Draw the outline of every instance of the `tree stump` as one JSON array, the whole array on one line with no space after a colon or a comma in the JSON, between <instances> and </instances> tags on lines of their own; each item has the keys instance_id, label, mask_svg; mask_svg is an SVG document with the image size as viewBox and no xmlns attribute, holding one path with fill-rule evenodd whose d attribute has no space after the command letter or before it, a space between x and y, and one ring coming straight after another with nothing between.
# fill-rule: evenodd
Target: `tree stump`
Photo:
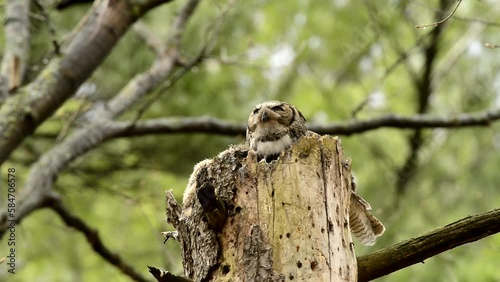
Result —
<instances>
[{"instance_id":1,"label":"tree stump","mask_svg":"<svg viewBox=\"0 0 500 282\"><path fill-rule=\"evenodd\" d=\"M177 229L181 245L185 276L196 281L357 281L356 258L349 228L350 171L349 162L344 161L340 139L328 136L310 136L301 138L292 148L283 152L278 160L269 163L257 162L255 154L244 145L235 146L223 152L212 160L206 161L194 170L188 189L192 189L192 196L185 199L183 210L171 193L167 193L167 220Z\"/></svg>"}]
</instances>

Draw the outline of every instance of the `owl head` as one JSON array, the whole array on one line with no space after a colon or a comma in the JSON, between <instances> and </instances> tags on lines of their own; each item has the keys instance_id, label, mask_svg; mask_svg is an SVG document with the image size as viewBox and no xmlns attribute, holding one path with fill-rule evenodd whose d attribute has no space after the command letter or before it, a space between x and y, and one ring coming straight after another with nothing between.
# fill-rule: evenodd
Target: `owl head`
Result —
<instances>
[{"instance_id":1,"label":"owl head","mask_svg":"<svg viewBox=\"0 0 500 282\"><path fill-rule=\"evenodd\" d=\"M273 132L287 129L297 124L304 125L306 120L302 114L292 105L285 102L275 101L267 101L256 106L250 114L248 121L248 129L250 132L254 132L258 129L265 131L271 131Z\"/></svg>"},{"instance_id":2,"label":"owl head","mask_svg":"<svg viewBox=\"0 0 500 282\"><path fill-rule=\"evenodd\" d=\"M264 157L278 154L284 149L290 146L306 133L305 118L293 105L284 102L276 101L267 101L256 106L250 114L248 121L247 134L246 138L250 148L257 152L259 156Z\"/></svg>"}]
</instances>

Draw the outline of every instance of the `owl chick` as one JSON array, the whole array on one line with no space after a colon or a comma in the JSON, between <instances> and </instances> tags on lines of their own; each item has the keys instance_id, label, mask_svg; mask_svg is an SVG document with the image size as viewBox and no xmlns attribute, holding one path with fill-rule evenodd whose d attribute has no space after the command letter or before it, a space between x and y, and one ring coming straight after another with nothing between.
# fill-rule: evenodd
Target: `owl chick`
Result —
<instances>
[{"instance_id":1,"label":"owl chick","mask_svg":"<svg viewBox=\"0 0 500 282\"><path fill-rule=\"evenodd\" d=\"M307 131L305 124L305 117L295 107L288 103L276 101L267 101L256 106L249 116L246 137L246 141L252 151L256 152L259 160L264 159L269 160L276 159L283 150L289 147L297 141L302 136L306 135Z\"/></svg>"},{"instance_id":2,"label":"owl chick","mask_svg":"<svg viewBox=\"0 0 500 282\"><path fill-rule=\"evenodd\" d=\"M285 149L297 142L300 137L315 134L307 129L305 124L306 120L299 110L292 105L284 102L276 101L267 101L256 106L249 116L246 137L247 145L257 154L258 160L264 159L268 161L276 159L281 153ZM385 229L381 222L374 216L370 212L371 208L369 204L356 193L356 183L353 177L351 177L351 191L349 219L352 234L359 239L362 244L367 245L374 245L378 236L382 235Z\"/></svg>"}]
</instances>

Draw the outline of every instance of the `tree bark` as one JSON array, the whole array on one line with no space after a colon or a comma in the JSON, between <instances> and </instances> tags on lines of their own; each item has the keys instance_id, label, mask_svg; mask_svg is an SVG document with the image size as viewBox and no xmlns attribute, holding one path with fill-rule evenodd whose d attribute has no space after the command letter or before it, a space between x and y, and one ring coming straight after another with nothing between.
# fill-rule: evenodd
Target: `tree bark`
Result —
<instances>
[{"instance_id":1,"label":"tree bark","mask_svg":"<svg viewBox=\"0 0 500 282\"><path fill-rule=\"evenodd\" d=\"M74 31L75 35L67 47L62 49L62 56L54 57L33 82L19 89L15 96L8 98L0 108L0 164L6 160L17 146L65 102L104 60L135 20L140 17L150 9L160 4L169 2L173 0L108 0L106 1L96 1L83 22Z\"/></svg>"},{"instance_id":2,"label":"tree bark","mask_svg":"<svg viewBox=\"0 0 500 282\"><path fill-rule=\"evenodd\" d=\"M464 244L469 243L500 232L500 209L495 209L487 212L467 217L453 223L438 228L420 236L406 240L375 252L358 258L359 274L358 281L369 281L407 267L425 260L438 254Z\"/></svg>"},{"instance_id":3,"label":"tree bark","mask_svg":"<svg viewBox=\"0 0 500 282\"><path fill-rule=\"evenodd\" d=\"M289 150L285 151L278 160L270 163L257 162L256 156L243 145L230 148L211 161L206 161L206 165L198 166L192 176L194 196L185 200L184 210L174 200L171 193L167 193L167 219L179 232L185 275L195 281L283 281L287 280L308 281L357 281L356 259L349 229L348 214L350 191L349 183L350 171L343 161L341 144L338 138L314 136L303 138Z\"/></svg>"}]
</instances>

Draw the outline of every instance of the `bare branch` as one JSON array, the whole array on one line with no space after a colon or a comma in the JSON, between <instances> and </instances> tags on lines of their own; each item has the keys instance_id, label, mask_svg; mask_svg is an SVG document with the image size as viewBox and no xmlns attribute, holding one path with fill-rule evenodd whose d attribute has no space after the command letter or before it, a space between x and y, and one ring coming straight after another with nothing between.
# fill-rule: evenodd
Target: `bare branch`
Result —
<instances>
[{"instance_id":1,"label":"bare branch","mask_svg":"<svg viewBox=\"0 0 500 282\"><path fill-rule=\"evenodd\" d=\"M455 116L447 117L441 117L426 115L418 115L405 117L396 115L388 115L366 120L353 120L340 124L336 124L328 126L311 126L310 129L320 134L327 134L348 135L357 133L361 133L379 128L421 129L426 128L455 128L477 126L488 126L495 121L500 120L500 108L488 111L475 113L469 113L459 114Z\"/></svg>"},{"instance_id":2,"label":"bare branch","mask_svg":"<svg viewBox=\"0 0 500 282\"><path fill-rule=\"evenodd\" d=\"M487 15L482 14L480 19L467 17L457 15L453 15L453 19L456 20L465 22L480 23L487 26L492 27L500 27L500 22L495 22L482 19ZM439 12L443 14L447 12L442 9L436 8L430 5L423 2L415 2L411 4L423 6L430 10L437 12ZM491 9L490 12L495 13L497 12L493 9Z\"/></svg>"},{"instance_id":3,"label":"bare branch","mask_svg":"<svg viewBox=\"0 0 500 282\"><path fill-rule=\"evenodd\" d=\"M412 238L365 256L358 257L358 281L369 281L399 270L414 264L422 262L426 259L448 250L486 237L500 232L500 209L495 209L491 211L467 217L445 226L436 229L418 237Z\"/></svg>"},{"instance_id":4,"label":"bare branch","mask_svg":"<svg viewBox=\"0 0 500 282\"><path fill-rule=\"evenodd\" d=\"M353 119L344 122L325 125L312 124L307 127L318 134L341 135L347 135L360 134L383 128L412 129L425 129L442 128L455 129L473 127L487 127L500 120L500 109L474 113L466 113L448 117L444 117L425 115L406 116L394 115L392 114L364 120ZM185 133L190 134L200 133L229 136L245 136L246 125L243 123L236 122L205 116L203 117L178 117L151 119L134 123L128 122L113 122L108 125L108 130L112 131L113 136L106 138L129 137L134 137L153 134L174 134ZM54 138L55 136L39 135L43 138Z\"/></svg>"},{"instance_id":5,"label":"bare branch","mask_svg":"<svg viewBox=\"0 0 500 282\"><path fill-rule=\"evenodd\" d=\"M95 0L59 0L61 1L57 1L56 9L61 10L62 10L74 5L78 5L91 3Z\"/></svg>"},{"instance_id":6,"label":"bare branch","mask_svg":"<svg viewBox=\"0 0 500 282\"><path fill-rule=\"evenodd\" d=\"M158 282L192 282L192 280L186 278L181 276L177 276L167 271L164 271L148 265L149 271L155 278Z\"/></svg>"},{"instance_id":7,"label":"bare branch","mask_svg":"<svg viewBox=\"0 0 500 282\"><path fill-rule=\"evenodd\" d=\"M500 119L500 109L476 113L464 114L448 117L441 117L426 115L405 116L391 115L387 115L376 118L363 120L353 119L349 121L327 125L311 125L307 127L318 134L341 135L349 135L362 133L381 128L415 129L436 128L456 128L482 126L489 126ZM129 122L114 122L109 125L115 133L114 137L124 137L139 136L151 134L197 133L202 133L232 136L245 136L246 124L227 121L210 117L188 118L177 117L179 118L165 118L155 119L139 122L133 125Z\"/></svg>"},{"instance_id":8,"label":"bare branch","mask_svg":"<svg viewBox=\"0 0 500 282\"><path fill-rule=\"evenodd\" d=\"M168 78L168 76L172 74L178 60L180 43L184 30L187 21L193 13L199 2L199 0L190 0L183 8L181 13L175 20L173 24L174 33L181 38L176 38L173 45L166 47L164 52L155 60L153 64L147 72L135 76L121 92L108 102L107 107L108 116L112 118L119 116L127 110L141 98L152 90L157 87Z\"/></svg>"},{"instance_id":9,"label":"bare branch","mask_svg":"<svg viewBox=\"0 0 500 282\"><path fill-rule=\"evenodd\" d=\"M134 123L139 120L146 110L165 92L171 88L183 77L192 69L203 61L205 54L205 48L202 49L196 58L192 59L189 63L183 64L181 68L173 74L171 78L162 87L158 88L152 96L146 101L142 104L136 113L135 117L132 123ZM174 60L173 64L177 64Z\"/></svg>"},{"instance_id":10,"label":"bare branch","mask_svg":"<svg viewBox=\"0 0 500 282\"><path fill-rule=\"evenodd\" d=\"M417 114L423 114L427 112L429 107L429 101L431 96L434 92L434 69L438 52L439 52L439 42L444 26L442 25L436 25L436 28L432 30L429 42L425 44L423 50L425 61L420 76L414 77L413 82L417 91L416 93L417 99ZM397 208L399 196L403 195L406 192L408 185L418 169L419 161L419 153L424 144L423 132L417 128L407 140L410 149L406 158L402 166L397 170L396 191L396 206ZM449 1L441 0L440 3L443 9L448 6Z\"/></svg>"},{"instance_id":11,"label":"bare branch","mask_svg":"<svg viewBox=\"0 0 500 282\"><path fill-rule=\"evenodd\" d=\"M211 49L211 45L214 45L218 34L219 29L232 5L229 5L218 17L215 25L211 30L207 30L208 38L207 40L198 53L194 58L187 62L176 55L176 65L182 67L177 71L176 71L162 87L158 88L152 96L140 106L132 123L138 122L142 115L162 94L175 85L176 82L195 67L205 60L208 54ZM189 18L191 17L200 1L198 0L190 0L183 8L174 23L174 31L172 35L168 40L167 45L174 45L166 47L169 48L180 49L182 41L182 36L185 31Z\"/></svg>"},{"instance_id":12,"label":"bare branch","mask_svg":"<svg viewBox=\"0 0 500 282\"><path fill-rule=\"evenodd\" d=\"M456 5L452 12L444 19L433 23L431 24L421 25L417 25L414 27L418 29L420 28L425 29L425 28L433 26L436 27L439 25L444 23L450 19L454 14L458 8L462 1L463 0L458 0Z\"/></svg>"},{"instance_id":13,"label":"bare branch","mask_svg":"<svg viewBox=\"0 0 500 282\"><path fill-rule=\"evenodd\" d=\"M32 167L25 186L20 195L16 214L19 221L35 210L45 206L47 195L51 195L53 184L59 173L73 160L101 144L116 134L115 130L111 125L111 120L124 112L141 97L153 89L159 86L175 67L175 56L169 56L166 54L158 57L147 71L134 77L113 99L109 101L106 107L93 110L92 115L92 119L81 129L77 130L59 144L55 145L52 149L43 155ZM8 225L6 219L5 212L0 213L0 239ZM169 55L175 55L179 51L175 50ZM197 2L199 0L190 0Z\"/></svg>"},{"instance_id":14,"label":"bare branch","mask_svg":"<svg viewBox=\"0 0 500 282\"><path fill-rule=\"evenodd\" d=\"M80 218L73 214L63 205L61 201L59 201L55 204L49 207L57 213L67 226L71 227L82 233L86 238L92 249L104 259L117 268L123 273L135 281L147 282L148 280L135 270L134 270L132 266L127 264L118 254L114 253L105 246L97 231L89 226Z\"/></svg>"},{"instance_id":15,"label":"bare branch","mask_svg":"<svg viewBox=\"0 0 500 282\"><path fill-rule=\"evenodd\" d=\"M500 48L500 45L488 43L485 43L485 47L492 49L499 48Z\"/></svg>"},{"instance_id":16,"label":"bare branch","mask_svg":"<svg viewBox=\"0 0 500 282\"><path fill-rule=\"evenodd\" d=\"M64 56L53 59L39 75L37 79L26 87L20 89L18 95L9 98L0 109L0 163L6 160L14 149L29 135L73 94L76 90L92 73L101 63L134 21L149 9L157 5L168 2L169 0L130 1L121 0L114 1L112 6L109 1L96 1L94 6L89 12L87 20L81 26L81 30L77 31L75 37L64 51Z\"/></svg>"},{"instance_id":17,"label":"bare branch","mask_svg":"<svg viewBox=\"0 0 500 282\"><path fill-rule=\"evenodd\" d=\"M147 46L151 49L158 55L162 54L164 52L165 48L165 47L162 43L160 38L149 29L142 21L138 21L133 25L133 29L138 36L140 38L145 42Z\"/></svg>"},{"instance_id":18,"label":"bare branch","mask_svg":"<svg viewBox=\"0 0 500 282\"><path fill-rule=\"evenodd\" d=\"M135 124L128 122L115 122L111 125L116 133L114 137L122 137L137 136L153 134L189 133L204 133L230 136L241 135L245 135L246 125L210 117L190 118L181 118L162 118L136 122Z\"/></svg>"},{"instance_id":19,"label":"bare branch","mask_svg":"<svg viewBox=\"0 0 500 282\"><path fill-rule=\"evenodd\" d=\"M199 3L199 0L190 0L183 8L180 12L179 16L176 19L173 25L173 32L167 43L169 45L173 45L177 47L181 46L181 41L188 21Z\"/></svg>"}]
</instances>

